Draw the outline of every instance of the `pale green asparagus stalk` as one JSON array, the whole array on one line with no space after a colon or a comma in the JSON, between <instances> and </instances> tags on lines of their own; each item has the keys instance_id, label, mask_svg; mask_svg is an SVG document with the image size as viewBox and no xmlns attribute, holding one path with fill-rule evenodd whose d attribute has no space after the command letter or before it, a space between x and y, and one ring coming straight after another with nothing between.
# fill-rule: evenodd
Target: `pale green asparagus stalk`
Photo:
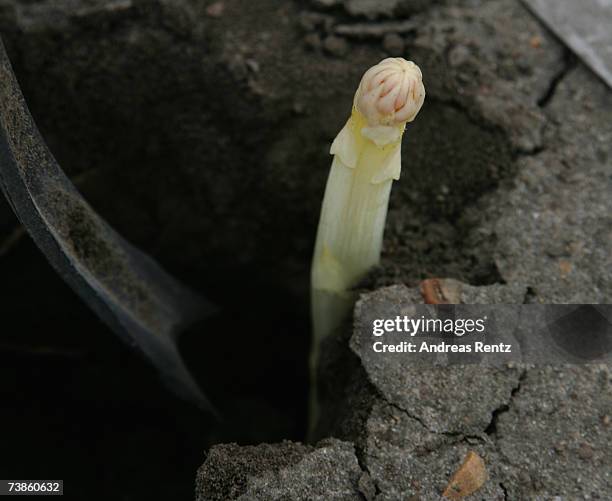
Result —
<instances>
[{"instance_id":1,"label":"pale green asparagus stalk","mask_svg":"<svg viewBox=\"0 0 612 501\"><path fill-rule=\"evenodd\" d=\"M368 70L364 75L356 92L351 116L332 144L330 152L334 156L324 196L311 271L311 303L314 334L311 356L312 387L311 402L311 428L316 420L316 373L321 342L335 331L350 314L355 300L354 287L372 267L379 263L392 180L399 179L401 168L401 141L406 123L413 120L423 104L425 95L420 68L412 62L399 58L388 58Z\"/></svg>"}]
</instances>

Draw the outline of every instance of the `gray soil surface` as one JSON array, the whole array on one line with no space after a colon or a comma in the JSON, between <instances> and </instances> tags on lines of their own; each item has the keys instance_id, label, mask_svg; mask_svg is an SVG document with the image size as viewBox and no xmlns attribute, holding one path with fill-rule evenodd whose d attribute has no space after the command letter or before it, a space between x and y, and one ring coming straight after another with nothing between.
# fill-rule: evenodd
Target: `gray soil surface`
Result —
<instances>
[{"instance_id":1,"label":"gray soil surface","mask_svg":"<svg viewBox=\"0 0 612 501\"><path fill-rule=\"evenodd\" d=\"M235 444L220 445L211 450L205 463L198 472L196 492L196 501L238 499L244 501L255 499L358 499L364 482L369 483L360 467L352 444L333 439L326 439L313 447L290 442L284 442L280 444L240 447Z\"/></svg>"},{"instance_id":2,"label":"gray soil surface","mask_svg":"<svg viewBox=\"0 0 612 501\"><path fill-rule=\"evenodd\" d=\"M299 466L261 462L259 468L241 468L235 473L235 465L257 453L269 453L272 447L279 462L286 454L282 445L241 448L223 445L213 447L197 476L197 500L216 499L216 482L221 481L224 489L238 489L236 496L229 499L439 500L451 476L471 450L485 461L488 481L469 500L557 500L608 499L612 490L612 370L604 365L544 367L512 366L504 369L470 366L426 368L401 364L369 363L360 356L353 337L350 354L346 349L347 339L332 339L327 343L325 361L320 372L324 413L318 433L338 437L354 446L361 475L357 474L352 456L339 465L306 450ZM362 296L355 309L355 330L372 317L389 318L389 311L397 312L422 301L419 290L394 285ZM520 302L524 292L510 286L464 287L461 298L471 303ZM286 478L283 488L254 492L252 485L274 485L270 479ZM329 489L323 494L311 487L312 478L328 478ZM352 493L346 486L339 488L337 477L352 479ZM230 472L220 477L214 471Z\"/></svg>"},{"instance_id":3,"label":"gray soil surface","mask_svg":"<svg viewBox=\"0 0 612 501\"><path fill-rule=\"evenodd\" d=\"M319 208L330 163L329 145L349 114L354 91L364 70L388 55L405 57L421 65L427 92L426 104L404 137L402 177L394 186L386 231L382 266L366 279L359 308L423 301L415 286L426 277L449 277L466 283L459 301L467 303L532 302L588 303L612 302L612 93L516 0L301 0L221 0L0 0L0 31L35 119L52 151L86 198L116 229L189 284L223 304L249 308L262 318L269 298L281 297L288 314L296 318L296 351L307 348L308 271ZM401 385L386 374L368 372L349 348L351 329L348 325L343 336L330 341L319 382L327 401L318 434L339 438L314 445L213 446L198 474L197 499L437 499L469 449L484 457L490 479L472 500L608 499L612 496L611 387L609 370L601 367L489 370L470 368L405 374L412 384ZM73 298L63 299L56 282L41 282L38 263L7 207L0 206L0 267L5 285L15 290L15 308L5 314L39 341L40 324L62 329L60 320L78 309ZM281 440L265 429L291 430L291 419L266 405L243 442ZM256 365L293 369L300 363L257 351L264 361ZM236 423L263 406L236 401ZM79 327L64 344L79 347ZM26 301L41 312L37 319L27 314ZM109 333L95 326L99 340ZM252 386L265 384L254 374ZM227 437L218 433L206 443Z\"/></svg>"}]
</instances>

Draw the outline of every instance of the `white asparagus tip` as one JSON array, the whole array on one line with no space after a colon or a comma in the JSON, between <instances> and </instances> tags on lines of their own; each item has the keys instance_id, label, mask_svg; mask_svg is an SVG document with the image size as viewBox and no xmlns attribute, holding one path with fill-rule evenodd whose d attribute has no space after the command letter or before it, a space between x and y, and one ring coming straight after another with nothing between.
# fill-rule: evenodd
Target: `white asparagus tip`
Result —
<instances>
[{"instance_id":1,"label":"white asparagus tip","mask_svg":"<svg viewBox=\"0 0 612 501\"><path fill-rule=\"evenodd\" d=\"M385 126L394 126L413 121L424 102L425 94L421 71L415 63L401 58L387 58L368 70L363 76L355 96L355 107L366 119L370 127Z\"/></svg>"}]
</instances>

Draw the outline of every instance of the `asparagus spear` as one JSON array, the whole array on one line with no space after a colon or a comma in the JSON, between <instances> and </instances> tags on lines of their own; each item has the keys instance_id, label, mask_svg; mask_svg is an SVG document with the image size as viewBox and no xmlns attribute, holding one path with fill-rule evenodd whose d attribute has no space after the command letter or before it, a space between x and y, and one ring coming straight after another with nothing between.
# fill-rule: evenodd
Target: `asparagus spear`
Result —
<instances>
[{"instance_id":1,"label":"asparagus spear","mask_svg":"<svg viewBox=\"0 0 612 501\"><path fill-rule=\"evenodd\" d=\"M372 267L379 263L390 191L393 180L399 179L401 168L401 141L407 122L413 121L424 101L425 94L421 72L417 65L401 58L388 58L366 71L355 95L351 116L332 144L330 153L334 156L325 192L317 235L311 273L311 303L314 334L311 356L312 387L311 404L311 427L316 415L316 373L321 342L338 328L351 312L355 299L352 289Z\"/></svg>"}]
</instances>

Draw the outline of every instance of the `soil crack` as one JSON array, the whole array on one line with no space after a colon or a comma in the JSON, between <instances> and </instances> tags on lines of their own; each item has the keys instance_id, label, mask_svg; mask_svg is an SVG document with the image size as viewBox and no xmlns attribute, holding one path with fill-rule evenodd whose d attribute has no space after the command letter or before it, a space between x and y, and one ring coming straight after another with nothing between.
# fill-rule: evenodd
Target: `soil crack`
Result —
<instances>
[{"instance_id":1,"label":"soil crack","mask_svg":"<svg viewBox=\"0 0 612 501\"><path fill-rule=\"evenodd\" d=\"M509 499L508 496L508 491L504 484L503 483L499 483L499 487L502 489L504 498L503 496L504 501L506 501Z\"/></svg>"},{"instance_id":2,"label":"soil crack","mask_svg":"<svg viewBox=\"0 0 612 501\"><path fill-rule=\"evenodd\" d=\"M410 412L401 406L382 397L387 404L405 415L410 419L420 424L424 429L430 433L446 437L450 439L454 439L453 444L464 442L471 445L471 441L477 441L484 444L486 440L483 436L452 431L438 431L429 427L422 418Z\"/></svg>"},{"instance_id":3,"label":"soil crack","mask_svg":"<svg viewBox=\"0 0 612 501\"><path fill-rule=\"evenodd\" d=\"M517 384L511 391L510 397L507 402L501 405L492 412L491 420L489 424L484 431L487 435L495 437L497 432L497 423L500 416L505 413L509 411L513 400L520 390L523 383L526 378L527 374L527 370L523 369L518 379Z\"/></svg>"},{"instance_id":4,"label":"soil crack","mask_svg":"<svg viewBox=\"0 0 612 501\"><path fill-rule=\"evenodd\" d=\"M553 76L546 90L543 94L537 101L538 106L545 109L556 93L558 86L572 69L577 66L577 59L567 48L564 53L563 64L562 68Z\"/></svg>"}]
</instances>

